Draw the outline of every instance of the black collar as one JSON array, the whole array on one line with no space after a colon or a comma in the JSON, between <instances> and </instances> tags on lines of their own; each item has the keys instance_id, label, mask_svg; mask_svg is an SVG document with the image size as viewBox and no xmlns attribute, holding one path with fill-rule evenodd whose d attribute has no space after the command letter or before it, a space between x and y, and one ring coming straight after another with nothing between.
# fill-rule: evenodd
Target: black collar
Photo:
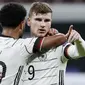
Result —
<instances>
[{"instance_id":1,"label":"black collar","mask_svg":"<svg viewBox=\"0 0 85 85\"><path fill-rule=\"evenodd\" d=\"M1 34L0 35L2 37L4 37L13 38L13 37Z\"/></svg>"}]
</instances>

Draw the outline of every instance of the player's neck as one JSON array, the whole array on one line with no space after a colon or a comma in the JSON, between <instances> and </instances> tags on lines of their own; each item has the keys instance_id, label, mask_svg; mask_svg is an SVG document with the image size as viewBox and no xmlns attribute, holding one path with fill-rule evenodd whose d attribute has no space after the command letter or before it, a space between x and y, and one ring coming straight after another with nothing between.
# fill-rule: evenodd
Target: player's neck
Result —
<instances>
[{"instance_id":1,"label":"player's neck","mask_svg":"<svg viewBox=\"0 0 85 85\"><path fill-rule=\"evenodd\" d=\"M36 37L34 34L30 33L31 37Z\"/></svg>"},{"instance_id":2,"label":"player's neck","mask_svg":"<svg viewBox=\"0 0 85 85\"><path fill-rule=\"evenodd\" d=\"M18 32L17 34L16 30L12 29L6 29L8 28L4 29L2 32L2 35L8 36L13 38L18 39L19 37L18 36Z\"/></svg>"}]
</instances>

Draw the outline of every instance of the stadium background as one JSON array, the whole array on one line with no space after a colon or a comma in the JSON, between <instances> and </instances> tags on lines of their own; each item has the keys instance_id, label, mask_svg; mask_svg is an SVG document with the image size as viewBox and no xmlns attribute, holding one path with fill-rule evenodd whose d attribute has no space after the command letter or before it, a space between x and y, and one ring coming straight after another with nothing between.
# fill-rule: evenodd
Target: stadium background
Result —
<instances>
[{"instance_id":1,"label":"stadium background","mask_svg":"<svg viewBox=\"0 0 85 85\"><path fill-rule=\"evenodd\" d=\"M53 16L52 27L58 29L59 32L66 33L68 31L69 25L73 24L74 25L74 29L78 31L80 33L84 40L85 38L85 31L84 33L85 29L85 0L37 0L38 1L43 1L49 3L52 8L53 12ZM85 85L85 79L84 81L85 77L85 59L84 57L76 60L69 60L66 71L66 74L65 85ZM1 7L4 3L13 2L19 2L24 5L28 12L29 12L30 4L34 1L36 0L34 0L0 0L0 9ZM26 27L24 37L30 36L30 29L26 24ZM1 33L1 29L0 27L0 31Z\"/></svg>"}]
</instances>

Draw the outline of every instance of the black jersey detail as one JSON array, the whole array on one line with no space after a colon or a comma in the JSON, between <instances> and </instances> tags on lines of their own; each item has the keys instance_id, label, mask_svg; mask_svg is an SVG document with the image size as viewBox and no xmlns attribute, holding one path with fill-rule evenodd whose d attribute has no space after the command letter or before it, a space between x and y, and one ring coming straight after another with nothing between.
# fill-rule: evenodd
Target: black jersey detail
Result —
<instances>
[{"instance_id":1,"label":"black jersey detail","mask_svg":"<svg viewBox=\"0 0 85 85\"><path fill-rule=\"evenodd\" d=\"M41 37L37 38L37 39L34 44L33 51L35 53L40 51L41 44L43 39L44 38Z\"/></svg>"},{"instance_id":2,"label":"black jersey detail","mask_svg":"<svg viewBox=\"0 0 85 85\"><path fill-rule=\"evenodd\" d=\"M64 50L64 54L67 59L72 59L68 54L68 52L67 52L70 45L67 45Z\"/></svg>"},{"instance_id":3,"label":"black jersey detail","mask_svg":"<svg viewBox=\"0 0 85 85\"><path fill-rule=\"evenodd\" d=\"M22 73L24 66L20 66L17 73L15 78L14 83L13 85L19 85L19 83Z\"/></svg>"}]
</instances>

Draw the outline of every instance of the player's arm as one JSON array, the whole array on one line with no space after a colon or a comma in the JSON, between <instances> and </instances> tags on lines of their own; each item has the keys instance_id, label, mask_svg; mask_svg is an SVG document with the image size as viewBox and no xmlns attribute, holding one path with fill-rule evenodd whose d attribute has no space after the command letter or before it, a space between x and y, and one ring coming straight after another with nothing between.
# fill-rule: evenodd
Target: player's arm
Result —
<instances>
[{"instance_id":1,"label":"player's arm","mask_svg":"<svg viewBox=\"0 0 85 85\"><path fill-rule=\"evenodd\" d=\"M69 42L74 42L74 45L70 44L65 45L64 50L64 54L67 59L75 59L85 56L85 41L83 40L78 32L74 30L73 29L68 39ZM65 58L64 57L64 59L65 59Z\"/></svg>"},{"instance_id":2,"label":"player's arm","mask_svg":"<svg viewBox=\"0 0 85 85\"><path fill-rule=\"evenodd\" d=\"M43 38L38 38L35 43L34 46L33 50L35 51L33 52L38 52L46 49L46 50L51 48L54 47L59 46L66 42L67 40L67 39L66 35L62 34L63 33L59 33L57 34L52 36L48 36Z\"/></svg>"},{"instance_id":3,"label":"player's arm","mask_svg":"<svg viewBox=\"0 0 85 85\"><path fill-rule=\"evenodd\" d=\"M39 52L39 51L47 50L53 47L56 47L61 45L67 42L67 40L70 34L73 26L72 25L69 27L69 30L68 33L65 35L61 33L58 33L58 31L54 29L53 30L50 30L50 32L48 33L48 35L51 34L51 36L48 36L43 38L38 38L37 41L35 42L34 49L33 50L34 52ZM56 31L54 32L54 31ZM54 30L54 31L53 30ZM57 34L56 33L57 33Z\"/></svg>"},{"instance_id":4,"label":"player's arm","mask_svg":"<svg viewBox=\"0 0 85 85\"><path fill-rule=\"evenodd\" d=\"M34 37L25 39L24 42L25 44L24 45L26 49L27 52L29 53L33 53L45 51L45 52L53 47L57 47L61 45L67 41L67 35L66 35L62 33L58 33L55 31L56 32L51 32L53 31L52 29L48 36L42 37L35 37L37 38ZM56 33L57 33L57 34L56 35ZM51 35L50 36L50 34L51 34Z\"/></svg>"},{"instance_id":5,"label":"player's arm","mask_svg":"<svg viewBox=\"0 0 85 85\"><path fill-rule=\"evenodd\" d=\"M29 53L36 53L36 52L40 52L40 51L46 50L46 51L52 48L52 47L56 47L61 45L64 44L65 42L67 42L67 39L69 35L69 33L67 33L67 35L64 35L63 33L57 33L58 31L56 30L55 32L52 32L53 30L51 30L51 32L49 32L49 34L48 34L49 36L45 36L45 37L39 37L39 38L31 38L30 39L28 38L26 39L26 41L25 41L25 47L26 47L26 49ZM51 36L50 36L51 33ZM57 33L57 34L56 33Z\"/></svg>"}]
</instances>

